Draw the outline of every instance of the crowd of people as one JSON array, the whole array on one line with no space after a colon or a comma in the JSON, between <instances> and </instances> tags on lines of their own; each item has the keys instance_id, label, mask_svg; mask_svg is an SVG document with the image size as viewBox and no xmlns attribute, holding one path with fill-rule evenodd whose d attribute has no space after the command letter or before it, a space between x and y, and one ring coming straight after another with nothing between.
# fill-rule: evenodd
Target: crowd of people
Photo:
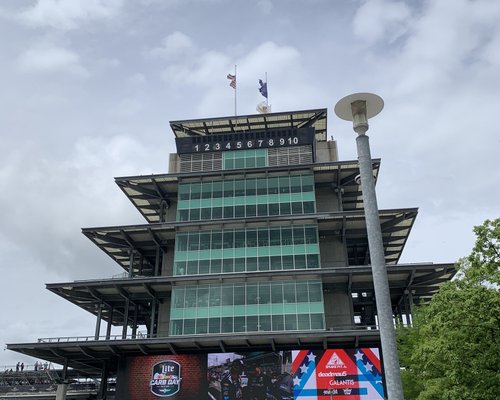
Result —
<instances>
[{"instance_id":1,"label":"crowd of people","mask_svg":"<svg viewBox=\"0 0 500 400\"><path fill-rule=\"evenodd\" d=\"M14 368L5 368L3 373L7 373L22 372L24 371L26 367L26 371L29 367L23 363L25 362L18 362L15 367L15 371L14 372ZM40 371L49 369L51 365L47 362L35 361L33 368L34 371Z\"/></svg>"}]
</instances>

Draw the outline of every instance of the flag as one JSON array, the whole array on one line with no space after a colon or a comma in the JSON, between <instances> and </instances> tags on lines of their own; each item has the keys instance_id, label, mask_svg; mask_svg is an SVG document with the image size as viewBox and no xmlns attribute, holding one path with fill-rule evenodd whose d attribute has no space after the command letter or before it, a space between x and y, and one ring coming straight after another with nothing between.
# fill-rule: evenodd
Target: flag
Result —
<instances>
[{"instance_id":1,"label":"flag","mask_svg":"<svg viewBox=\"0 0 500 400\"><path fill-rule=\"evenodd\" d=\"M236 76L231 74L228 74L227 76L227 80L228 79L231 81L229 85L234 89L236 89Z\"/></svg>"},{"instance_id":2,"label":"flag","mask_svg":"<svg viewBox=\"0 0 500 400\"><path fill-rule=\"evenodd\" d=\"M263 101L259 103L256 108L257 111L262 114L265 114L270 112L270 106L267 105L266 101Z\"/></svg>"},{"instance_id":3,"label":"flag","mask_svg":"<svg viewBox=\"0 0 500 400\"><path fill-rule=\"evenodd\" d=\"M259 90L262 95L263 96L267 99L268 98L267 83L268 82L263 82L263 81L259 79L259 82L260 86Z\"/></svg>"}]
</instances>

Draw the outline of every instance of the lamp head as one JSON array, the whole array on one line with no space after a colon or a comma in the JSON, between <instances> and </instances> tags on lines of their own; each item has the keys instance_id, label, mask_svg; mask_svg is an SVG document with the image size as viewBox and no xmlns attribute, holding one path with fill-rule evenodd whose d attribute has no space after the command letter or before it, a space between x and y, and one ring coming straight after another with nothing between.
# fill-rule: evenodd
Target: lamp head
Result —
<instances>
[{"instance_id":1,"label":"lamp head","mask_svg":"<svg viewBox=\"0 0 500 400\"><path fill-rule=\"evenodd\" d=\"M356 93L347 96L338 101L334 110L337 116L342 119L349 121L353 121L353 130L360 135L364 135L369 128L368 119L373 117L380 113L384 105L383 99L379 96L371 93Z\"/></svg>"}]
</instances>

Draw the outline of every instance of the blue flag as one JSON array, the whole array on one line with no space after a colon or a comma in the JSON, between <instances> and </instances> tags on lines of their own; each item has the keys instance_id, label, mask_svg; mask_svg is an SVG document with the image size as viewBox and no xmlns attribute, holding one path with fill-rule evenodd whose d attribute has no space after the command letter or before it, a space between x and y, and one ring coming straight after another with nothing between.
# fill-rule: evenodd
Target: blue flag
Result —
<instances>
[{"instance_id":1,"label":"blue flag","mask_svg":"<svg viewBox=\"0 0 500 400\"><path fill-rule=\"evenodd\" d=\"M267 82L263 82L260 78L259 81L260 86L259 90L262 95L263 96L267 99L268 97Z\"/></svg>"}]
</instances>

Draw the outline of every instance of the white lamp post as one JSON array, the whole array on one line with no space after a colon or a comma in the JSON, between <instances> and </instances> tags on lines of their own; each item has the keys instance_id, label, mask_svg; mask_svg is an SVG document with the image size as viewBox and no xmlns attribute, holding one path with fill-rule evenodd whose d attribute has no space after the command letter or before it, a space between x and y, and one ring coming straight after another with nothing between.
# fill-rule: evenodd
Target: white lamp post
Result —
<instances>
[{"instance_id":1,"label":"white lamp post","mask_svg":"<svg viewBox=\"0 0 500 400\"><path fill-rule=\"evenodd\" d=\"M353 129L358 135L356 139L366 223L377 311L387 391L389 400L403 400L403 395L392 310L389 286L386 268L381 229L372 168L369 139L366 133L369 127L368 119L377 115L383 109L384 103L381 97L370 93L356 93L343 98L335 105L335 113L341 119L353 122Z\"/></svg>"}]
</instances>

